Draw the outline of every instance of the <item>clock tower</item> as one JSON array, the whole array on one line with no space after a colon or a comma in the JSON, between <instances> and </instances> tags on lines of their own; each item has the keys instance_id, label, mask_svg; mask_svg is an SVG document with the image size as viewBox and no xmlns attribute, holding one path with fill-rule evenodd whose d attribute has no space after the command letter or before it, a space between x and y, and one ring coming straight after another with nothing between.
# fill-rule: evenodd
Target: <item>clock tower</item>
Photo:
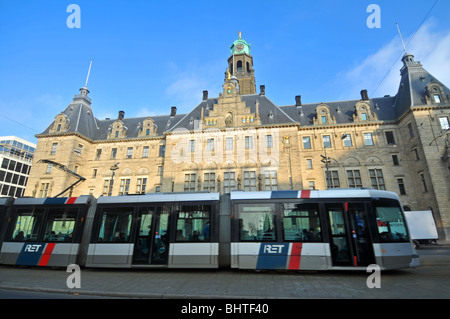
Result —
<instances>
[{"instance_id":1,"label":"clock tower","mask_svg":"<svg viewBox=\"0 0 450 319\"><path fill-rule=\"evenodd\" d=\"M253 58L250 53L250 47L251 45L241 38L241 32L239 32L239 39L233 42L230 48L231 50L231 55L228 59L228 72L226 72L226 76L225 80L226 82L230 75L236 77L239 82L239 86L240 90L239 94L243 95L246 94L256 94L256 86L254 74L253 63Z\"/></svg>"}]
</instances>

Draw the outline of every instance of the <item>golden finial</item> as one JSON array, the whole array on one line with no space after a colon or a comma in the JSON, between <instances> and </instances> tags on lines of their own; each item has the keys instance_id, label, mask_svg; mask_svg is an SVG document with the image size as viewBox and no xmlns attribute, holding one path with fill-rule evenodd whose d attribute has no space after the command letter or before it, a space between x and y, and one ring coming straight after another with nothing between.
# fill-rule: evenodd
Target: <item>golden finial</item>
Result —
<instances>
[{"instance_id":1,"label":"golden finial","mask_svg":"<svg viewBox=\"0 0 450 319\"><path fill-rule=\"evenodd\" d=\"M241 39L241 32L239 30L239 39Z\"/></svg>"},{"instance_id":2,"label":"golden finial","mask_svg":"<svg viewBox=\"0 0 450 319\"><path fill-rule=\"evenodd\" d=\"M231 75L229 71L227 69L227 75L229 81L231 79Z\"/></svg>"}]
</instances>

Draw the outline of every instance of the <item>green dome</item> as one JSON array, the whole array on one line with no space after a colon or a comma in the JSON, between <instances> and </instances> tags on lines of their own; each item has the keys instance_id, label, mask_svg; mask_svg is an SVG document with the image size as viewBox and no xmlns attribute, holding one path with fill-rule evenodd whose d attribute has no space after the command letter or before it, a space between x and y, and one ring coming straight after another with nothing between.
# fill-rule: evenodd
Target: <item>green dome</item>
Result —
<instances>
[{"instance_id":1,"label":"green dome","mask_svg":"<svg viewBox=\"0 0 450 319\"><path fill-rule=\"evenodd\" d=\"M239 39L238 39L235 41L233 43L230 48L231 50L231 55L241 54L245 53L249 55L250 55L250 48L251 44L247 43L245 40L241 38L241 34L239 31Z\"/></svg>"}]
</instances>

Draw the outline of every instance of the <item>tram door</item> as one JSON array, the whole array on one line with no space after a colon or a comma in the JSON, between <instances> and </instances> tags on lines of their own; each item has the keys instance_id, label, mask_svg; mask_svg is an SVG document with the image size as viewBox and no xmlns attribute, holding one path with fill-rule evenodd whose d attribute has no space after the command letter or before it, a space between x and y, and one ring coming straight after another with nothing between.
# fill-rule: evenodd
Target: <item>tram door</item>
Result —
<instances>
[{"instance_id":1,"label":"tram door","mask_svg":"<svg viewBox=\"0 0 450 319\"><path fill-rule=\"evenodd\" d=\"M133 264L157 264L162 265L167 264L168 260L169 239L168 234L168 230L169 212L161 207L157 207L153 208L143 208L139 211L138 215L136 231L136 239L134 247L133 260Z\"/></svg>"},{"instance_id":2,"label":"tram door","mask_svg":"<svg viewBox=\"0 0 450 319\"><path fill-rule=\"evenodd\" d=\"M375 259L369 229L368 218L364 203L345 203L344 205L340 204L327 204L326 207L328 220L330 239L330 244L333 266L366 266L373 263Z\"/></svg>"}]
</instances>

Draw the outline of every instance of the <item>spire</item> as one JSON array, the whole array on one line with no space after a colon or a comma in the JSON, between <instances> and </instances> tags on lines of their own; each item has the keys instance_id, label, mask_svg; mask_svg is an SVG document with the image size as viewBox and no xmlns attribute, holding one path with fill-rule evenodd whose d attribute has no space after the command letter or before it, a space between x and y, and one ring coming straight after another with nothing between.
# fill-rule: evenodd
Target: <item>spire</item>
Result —
<instances>
[{"instance_id":1,"label":"spire","mask_svg":"<svg viewBox=\"0 0 450 319\"><path fill-rule=\"evenodd\" d=\"M80 93L77 95L75 95L74 100L77 99L81 99L85 100L88 104L90 107L91 101L91 100L88 96L89 92L90 92L87 87L88 82L91 68L92 64L92 59L91 59L85 84L86 85L79 89Z\"/></svg>"}]
</instances>

